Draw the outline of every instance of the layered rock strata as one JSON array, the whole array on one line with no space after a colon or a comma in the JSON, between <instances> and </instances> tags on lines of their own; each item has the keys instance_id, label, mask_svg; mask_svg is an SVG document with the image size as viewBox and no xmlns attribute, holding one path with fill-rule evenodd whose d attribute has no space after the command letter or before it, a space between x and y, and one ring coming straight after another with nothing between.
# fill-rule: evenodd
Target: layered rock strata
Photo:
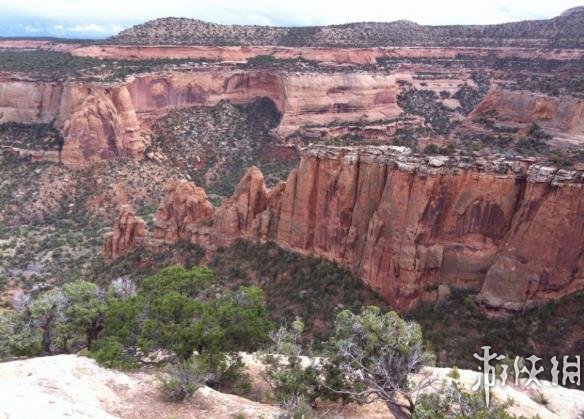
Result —
<instances>
[{"instance_id":1,"label":"layered rock strata","mask_svg":"<svg viewBox=\"0 0 584 419\"><path fill-rule=\"evenodd\" d=\"M392 73L351 71L322 72L290 72L276 69L248 70L222 69L218 65L185 71L161 72L129 77L126 81L113 83L77 81L46 82L0 76L0 122L43 123L54 121L64 140L61 154L22 149L9 151L17 155L27 155L36 160L62 161L66 166L76 168L86 167L97 161L118 158L142 159L149 144L149 131L152 121L163 116L172 109L193 106L213 106L223 99L235 103L248 103L262 97L271 99L282 116L276 132L278 138L283 139L296 135L317 141L321 138L356 136L375 140L392 141L397 131L422 129L438 117L460 125L459 131L472 139L475 134L485 134L484 119L493 119L494 127L520 134L535 124L552 137L548 144L560 147L580 147L584 142L584 110L581 99L566 97L554 97L536 93L511 91L500 88L491 89L468 118L459 112L462 105L456 93L476 85L469 70L449 71L446 67L439 71L420 64L403 64ZM426 90L435 97L435 108L443 112L437 116L420 104L415 112L400 105L399 96L411 89ZM432 77L427 79L428 70L432 70Z\"/></svg>"}]
</instances>

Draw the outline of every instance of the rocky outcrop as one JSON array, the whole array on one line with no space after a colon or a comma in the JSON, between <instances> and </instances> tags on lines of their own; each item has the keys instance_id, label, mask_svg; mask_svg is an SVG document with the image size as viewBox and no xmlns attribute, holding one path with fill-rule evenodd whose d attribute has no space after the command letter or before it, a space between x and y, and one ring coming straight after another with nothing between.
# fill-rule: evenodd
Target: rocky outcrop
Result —
<instances>
[{"instance_id":1,"label":"rocky outcrop","mask_svg":"<svg viewBox=\"0 0 584 419\"><path fill-rule=\"evenodd\" d=\"M171 183L167 188L164 196L156 213L153 234L153 239L169 243L174 243L180 240L191 241L204 245L208 245L209 229L214 210L212 205L207 199L207 195L203 189L186 180L180 180Z\"/></svg>"},{"instance_id":2,"label":"rocky outcrop","mask_svg":"<svg viewBox=\"0 0 584 419\"><path fill-rule=\"evenodd\" d=\"M334 261L352 270L396 308L409 309L421 300L445 295L451 287L471 289L478 293L477 301L490 309L509 313L542 301L551 300L584 288L584 173L531 164L530 160L480 159L441 156L425 157L410 154L409 149L401 147L312 147L303 150L300 165L290 173L288 180L268 190L260 170L252 166L241 180L232 197L226 199L215 212L204 191L185 179L170 184L156 214L153 239L167 243L189 241L210 249L230 244L238 238L261 242L270 240L293 251ZM145 237L143 221L136 218L131 210L125 208L113 232L105 236L104 255L114 257L142 243Z\"/></svg>"},{"instance_id":3,"label":"rocky outcrop","mask_svg":"<svg viewBox=\"0 0 584 419\"><path fill-rule=\"evenodd\" d=\"M398 88L395 76L375 75L360 73L314 74L288 74L275 71L220 71L212 69L208 71L181 73L150 74L133 78L126 83L118 84L70 82L44 84L40 82L0 82L0 108L0 122L46 122L55 119L64 139L61 159L65 165L76 168L85 167L99 160L119 158L141 159L148 144L147 133L150 119L159 117L172 109L197 105L212 106L225 99L233 103L248 103L260 97L270 98L283 117L277 131L283 137L308 124L325 124L342 121L371 121L397 117L402 113L396 102Z\"/></svg>"},{"instance_id":4,"label":"rocky outcrop","mask_svg":"<svg viewBox=\"0 0 584 419\"><path fill-rule=\"evenodd\" d=\"M276 59L285 60L296 60L300 57L304 59L321 63L352 64L376 64L378 59L388 58L413 59L454 59L460 55L477 58L485 57L533 59L578 60L584 56L584 51L580 49L559 49L506 47L502 48L451 48L397 47L375 48L323 48L259 46L246 47L234 46L185 46L169 45L163 46L97 45L73 47L69 44L54 44L49 47L58 50L66 50L77 56L105 59L132 60L161 59L187 59L229 62L242 62L258 56L270 56ZM0 39L0 46L4 45Z\"/></svg>"},{"instance_id":5,"label":"rocky outcrop","mask_svg":"<svg viewBox=\"0 0 584 419\"><path fill-rule=\"evenodd\" d=\"M261 70L247 72L215 71L158 76L150 75L135 78L128 86L136 113L140 116L147 117L156 112L164 111L171 108L198 105L211 106L225 99L233 103L247 103L259 97L269 97L283 116L277 130L280 135L286 136L305 125L323 125L334 122L359 120L360 122L394 118L403 113L397 104L398 85L396 76L360 73L308 74L295 74Z\"/></svg>"},{"instance_id":6,"label":"rocky outcrop","mask_svg":"<svg viewBox=\"0 0 584 419\"><path fill-rule=\"evenodd\" d=\"M205 386L198 388L192 398L180 403L167 402L160 390L157 375L142 371L129 373L101 367L92 359L75 355L59 355L27 359L0 363L0 390L6 397L0 407L0 418L25 418L38 417L39 411L43 411L42 417L54 419L63 417L112 419L119 418L134 419L138 418L151 419L169 417L185 419L194 418L220 419L241 416L252 418L271 418L283 413L279 407L253 401L234 395L222 393Z\"/></svg>"},{"instance_id":7,"label":"rocky outcrop","mask_svg":"<svg viewBox=\"0 0 584 419\"><path fill-rule=\"evenodd\" d=\"M0 123L13 121L18 122L26 122L30 123L37 122L49 122L57 117L59 110L63 93L63 84L59 82L34 82L26 80L17 80L5 79L0 78Z\"/></svg>"},{"instance_id":8,"label":"rocky outcrop","mask_svg":"<svg viewBox=\"0 0 584 419\"><path fill-rule=\"evenodd\" d=\"M249 169L236 188L232 197L225 200L216 212L213 223L213 245L228 245L236 239L243 237L261 241L267 240L274 237L277 226L277 217L281 195L285 187L284 182L270 190L266 188L263 175L258 168L254 166Z\"/></svg>"},{"instance_id":9,"label":"rocky outcrop","mask_svg":"<svg viewBox=\"0 0 584 419\"><path fill-rule=\"evenodd\" d=\"M565 177L569 178L568 172L537 166L531 168L529 179L522 192L522 196L506 235L492 264L486 274L479 300L488 307L508 311L516 311L522 309L527 301L554 300L572 292L584 289L584 192L582 183L574 184L559 180Z\"/></svg>"},{"instance_id":10,"label":"rocky outcrop","mask_svg":"<svg viewBox=\"0 0 584 419\"><path fill-rule=\"evenodd\" d=\"M121 207L121 212L112 232L109 232L104 235L103 256L107 259L113 259L125 254L144 244L146 239L147 231L144 220L140 217L136 216L134 211L128 204Z\"/></svg>"},{"instance_id":11,"label":"rocky outcrop","mask_svg":"<svg viewBox=\"0 0 584 419\"><path fill-rule=\"evenodd\" d=\"M261 97L270 99L282 116L274 132L279 140L317 141L333 137L352 140L364 138L379 141L412 141L412 131L431 130L435 138L416 136L421 150L427 141L443 145L445 140L456 143L458 133L479 145L485 146L475 136L524 135L534 123L553 139L545 144L560 148L577 147L584 143L584 108L576 90L573 97L562 97L531 92L506 90L498 87L489 91L489 85L512 87L505 77L526 78L526 74L491 72L492 64L484 59L485 80L478 86L471 67L460 64L456 54L483 56L489 49L463 50L403 49L311 51L323 60L341 60L345 53L355 61L363 60L367 68L327 64L293 68L298 59L276 63L267 58L266 64L250 65L245 68L208 64L190 67L186 70L161 71L131 76L120 82L75 81L71 80L44 82L21 75L0 75L0 122L46 123L55 120L64 140L61 161L68 167L86 167L97 161L118 158L141 159L149 144L152 123L173 109L195 106L213 106L225 99L235 104L250 103ZM279 48L273 55L291 58L302 56L302 51ZM30 150L21 150L35 158L54 161L56 156ZM550 74L545 64L531 61L540 76ZM257 55L258 50L225 51L225 53ZM519 56L524 53L540 56L541 50L514 51ZM446 58L437 64L424 58L442 55ZM415 92L413 100L399 101L409 92ZM578 68L567 70L566 85ZM556 59L573 57L569 53L560 51ZM371 64L384 57L388 58L387 63ZM449 138L450 130L459 123L458 127ZM561 76L553 80L563 86ZM417 59L398 60L410 56Z\"/></svg>"},{"instance_id":12,"label":"rocky outcrop","mask_svg":"<svg viewBox=\"0 0 584 419\"><path fill-rule=\"evenodd\" d=\"M96 161L115 158L124 158L141 159L147 143L141 136L141 126L136 114L132 100L126 85L89 84L68 82L9 81L0 83L0 122L46 123L54 120L62 135L64 142L60 156L55 153L45 153L38 157L50 161L60 161L69 167L78 168L87 166ZM20 150L18 154L37 156L40 152L34 150Z\"/></svg>"},{"instance_id":13,"label":"rocky outcrop","mask_svg":"<svg viewBox=\"0 0 584 419\"><path fill-rule=\"evenodd\" d=\"M140 124L137 118L131 96L125 86L119 86L114 88L85 86L69 86L63 97L59 116L61 129L64 140L62 159L67 165L77 167L85 166L99 160L126 157L136 159L141 158L146 145L140 134Z\"/></svg>"},{"instance_id":14,"label":"rocky outcrop","mask_svg":"<svg viewBox=\"0 0 584 419\"><path fill-rule=\"evenodd\" d=\"M483 99L469 117L465 124L479 123L487 119L492 119L495 124L500 120L499 124L505 127L525 130L536 124L553 137L553 143L559 146L571 147L584 145L584 101L578 99L566 97L552 97L540 94L525 92L518 92L502 90L493 90Z\"/></svg>"}]
</instances>

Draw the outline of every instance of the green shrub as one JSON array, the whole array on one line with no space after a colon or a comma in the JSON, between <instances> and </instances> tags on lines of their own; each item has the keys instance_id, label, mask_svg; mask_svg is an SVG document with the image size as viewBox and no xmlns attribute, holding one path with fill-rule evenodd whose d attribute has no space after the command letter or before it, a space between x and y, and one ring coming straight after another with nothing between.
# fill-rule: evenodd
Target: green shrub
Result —
<instances>
[{"instance_id":1,"label":"green shrub","mask_svg":"<svg viewBox=\"0 0 584 419\"><path fill-rule=\"evenodd\" d=\"M460 378L460 374L459 370L457 366L454 366L448 374L449 377L454 379L457 380Z\"/></svg>"},{"instance_id":2,"label":"green shrub","mask_svg":"<svg viewBox=\"0 0 584 419\"><path fill-rule=\"evenodd\" d=\"M160 386L161 390L167 399L171 401L181 401L190 398L196 390L205 384L207 372L205 363L200 363L198 358L196 357L188 361L183 361L170 366L166 372L159 377Z\"/></svg>"},{"instance_id":3,"label":"green shrub","mask_svg":"<svg viewBox=\"0 0 584 419\"><path fill-rule=\"evenodd\" d=\"M207 358L210 366L217 366L225 353L233 353L241 351L255 351L267 342L271 325L265 305L262 291L255 287L241 287L235 290L222 291L216 287L215 273L206 267L196 267L189 269L173 266L161 270L155 274L144 279L136 294L125 299L111 298L106 309L102 338L110 337L123 346L124 351L116 353L131 354L137 359L139 353L146 355L157 350L167 351L184 361L188 360L195 352Z\"/></svg>"},{"instance_id":4,"label":"green shrub","mask_svg":"<svg viewBox=\"0 0 584 419\"><path fill-rule=\"evenodd\" d=\"M98 340L95 344L92 350L88 352L88 355L97 361L101 365L108 368L113 368L125 370L137 368L139 364L136 357L129 354L128 353L123 345L114 337L108 337Z\"/></svg>"}]
</instances>

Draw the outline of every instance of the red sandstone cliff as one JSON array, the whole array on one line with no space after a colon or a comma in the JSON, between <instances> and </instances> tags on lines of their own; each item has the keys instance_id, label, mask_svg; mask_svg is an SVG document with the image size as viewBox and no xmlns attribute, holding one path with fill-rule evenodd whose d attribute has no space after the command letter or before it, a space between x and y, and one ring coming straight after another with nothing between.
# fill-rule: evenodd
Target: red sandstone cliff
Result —
<instances>
[{"instance_id":1,"label":"red sandstone cliff","mask_svg":"<svg viewBox=\"0 0 584 419\"><path fill-rule=\"evenodd\" d=\"M305 152L299 167L291 173L285 186L280 184L272 199L266 199L273 191L266 191L257 169L252 169L245 178L254 179L254 187L243 181L234 197L226 201L216 214L214 230L218 232L222 244L239 237L255 240L271 239L287 249L336 261L357 273L392 304L403 309L410 307L430 290L442 285L482 289L479 298L487 307L517 310L532 302L554 298L584 287L584 197L581 174L537 166L529 167L521 161L500 161L492 162L438 157L427 159L409 156L386 149L316 148Z\"/></svg>"},{"instance_id":2,"label":"red sandstone cliff","mask_svg":"<svg viewBox=\"0 0 584 419\"><path fill-rule=\"evenodd\" d=\"M214 212L203 190L184 180L171 183L157 212L154 238L169 243L187 240L209 248L229 244L239 238L255 241L273 240L281 246L296 252L325 258L351 269L395 307L405 310L428 296L434 298L437 287L463 287L481 290L477 300L488 308L515 311L535 302L552 299L584 288L584 176L582 172L561 170L516 160L489 160L463 157L417 157L398 147L314 147L304 150L300 166L291 172L288 181L267 190L261 172L255 167L250 168L232 195Z\"/></svg>"},{"instance_id":3,"label":"red sandstone cliff","mask_svg":"<svg viewBox=\"0 0 584 419\"><path fill-rule=\"evenodd\" d=\"M276 233L281 197L286 186L283 182L268 191L265 185L263 175L257 167L251 167L237 186L232 197L225 200L217 210L214 217L212 241L213 245L227 245L239 238L245 238L262 241L273 239Z\"/></svg>"},{"instance_id":4,"label":"red sandstone cliff","mask_svg":"<svg viewBox=\"0 0 584 419\"><path fill-rule=\"evenodd\" d=\"M161 116L174 108L198 105L212 106L225 99L235 103L247 103L261 97L269 97L283 115L278 131L281 136L286 136L303 126L310 124L327 124L334 121L371 121L398 117L402 112L397 103L398 87L395 76L360 73L310 74L283 73L278 71L241 71L210 69L203 71L150 74L134 77L123 83L54 82L0 80L0 122L48 122L55 119L64 137L62 160L65 165L76 168L85 167L98 160L126 157L139 160L148 144L147 133L150 120Z\"/></svg>"},{"instance_id":5,"label":"red sandstone cliff","mask_svg":"<svg viewBox=\"0 0 584 419\"><path fill-rule=\"evenodd\" d=\"M463 127L478 123L486 118L503 126L521 129L528 129L535 123L553 137L552 143L559 146L580 146L584 141L584 101L575 98L565 97L552 97L535 93L500 90L493 90L486 96L470 115L468 120L463 123Z\"/></svg>"}]
</instances>

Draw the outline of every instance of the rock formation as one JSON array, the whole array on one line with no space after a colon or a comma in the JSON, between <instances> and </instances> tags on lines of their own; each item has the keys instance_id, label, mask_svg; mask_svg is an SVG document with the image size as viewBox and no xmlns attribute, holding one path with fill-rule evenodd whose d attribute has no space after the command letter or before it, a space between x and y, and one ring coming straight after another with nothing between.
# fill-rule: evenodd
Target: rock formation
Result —
<instances>
[{"instance_id":1,"label":"rock formation","mask_svg":"<svg viewBox=\"0 0 584 419\"><path fill-rule=\"evenodd\" d=\"M584 101L567 97L551 97L544 95L525 92L515 92L503 90L492 90L471 114L465 124L472 123L479 123L486 118L493 117L495 123L500 119L500 125L513 128L526 129L536 124L554 137L554 144L568 146L579 146L584 143Z\"/></svg>"},{"instance_id":2,"label":"rock formation","mask_svg":"<svg viewBox=\"0 0 584 419\"><path fill-rule=\"evenodd\" d=\"M416 157L399 147L313 147L304 150L300 166L291 173L287 182L266 190L262 174L253 166L241 181L232 197L224 201L213 217L213 226L200 233L200 210L188 221L175 221L170 228L161 228L172 243L178 237L208 246L226 245L239 238L257 241L273 240L284 248L337 262L354 271L396 307L406 309L443 287L461 287L481 290L478 300L487 307L507 312L519 310L532 303L551 299L584 288L584 173L534 165L524 160L490 160L461 157ZM169 205L167 196L158 214L175 214L173 208L183 215L185 203ZM204 192L194 193L191 185L188 194L201 196L192 207L198 208L204 200ZM203 219L209 221L212 210L209 206Z\"/></svg>"},{"instance_id":3,"label":"rock formation","mask_svg":"<svg viewBox=\"0 0 584 419\"><path fill-rule=\"evenodd\" d=\"M232 197L225 200L216 212L213 224L213 245L227 245L237 238L243 237L264 241L274 237L277 225L277 215L279 211L279 205L281 194L285 187L284 182L270 190L266 188L263 175L258 168L254 166L249 169L236 188Z\"/></svg>"},{"instance_id":4,"label":"rock formation","mask_svg":"<svg viewBox=\"0 0 584 419\"><path fill-rule=\"evenodd\" d=\"M186 180L181 180L170 183L155 216L153 238L168 243L174 243L180 240L196 242L203 245L207 244L209 234L208 227L212 219L214 210L213 206L207 199L207 195L203 189Z\"/></svg>"},{"instance_id":5,"label":"rock formation","mask_svg":"<svg viewBox=\"0 0 584 419\"><path fill-rule=\"evenodd\" d=\"M112 232L109 232L104 235L103 254L106 259L112 259L127 253L138 247L142 246L145 242L147 232L145 223L143 219L136 216L134 211L129 205L124 205L121 210L120 216L115 224Z\"/></svg>"},{"instance_id":6,"label":"rock formation","mask_svg":"<svg viewBox=\"0 0 584 419\"><path fill-rule=\"evenodd\" d=\"M124 86L116 88L73 86L68 86L62 100L59 117L62 133L65 140L62 153L62 159L67 165L75 167L82 167L99 160L127 157L137 159L141 158L146 145L140 134L140 125L128 89Z\"/></svg>"},{"instance_id":7,"label":"rock formation","mask_svg":"<svg viewBox=\"0 0 584 419\"><path fill-rule=\"evenodd\" d=\"M181 240L193 242L209 249L230 244L238 238L261 242L271 240L289 250L334 261L352 270L396 308L409 309L423 298L436 298L435 291L458 286L480 291L477 300L486 307L506 313L520 310L533 303L554 299L584 288L584 173L547 167L524 160L492 160L442 156L422 157L412 155L403 147L313 147L303 149L300 165L290 173L288 180L268 189L258 168L251 166L231 196L215 211L203 189L186 180L171 182L156 213L153 239L171 244ZM113 258L143 244L146 235L143 221L125 206L113 231L105 236L104 256Z\"/></svg>"},{"instance_id":8,"label":"rock formation","mask_svg":"<svg viewBox=\"0 0 584 419\"><path fill-rule=\"evenodd\" d=\"M7 122L35 123L56 120L64 139L61 159L66 166L75 168L86 167L96 161L115 158L141 159L148 142L142 134L147 130L147 122L152 116L162 115L173 108L197 105L212 106L225 99L235 103L247 103L261 97L269 97L284 116L277 132L284 137L308 123L327 124L334 121L375 120L398 117L401 111L396 102L397 87L395 77L364 74L282 74L276 71L219 71L213 69L205 72L179 73L160 75L152 74L136 77L126 83L112 84L90 84L67 82L58 83L0 81L0 123Z\"/></svg>"},{"instance_id":9,"label":"rock formation","mask_svg":"<svg viewBox=\"0 0 584 419\"><path fill-rule=\"evenodd\" d=\"M156 374L140 371L128 373L99 366L95 360L78 355L56 355L0 363L0 392L5 395L0 407L0 418L28 418L38 416L41 410L44 417L54 419L66 417L114 419L127 418L157 419L161 417L221 419L242 416L253 418L263 417L268 418L276 417L282 414L282 410L278 406L257 402L233 395L219 392L206 386L199 387L192 398L181 403L169 403L161 393ZM258 376L256 381L261 381Z\"/></svg>"}]
</instances>

